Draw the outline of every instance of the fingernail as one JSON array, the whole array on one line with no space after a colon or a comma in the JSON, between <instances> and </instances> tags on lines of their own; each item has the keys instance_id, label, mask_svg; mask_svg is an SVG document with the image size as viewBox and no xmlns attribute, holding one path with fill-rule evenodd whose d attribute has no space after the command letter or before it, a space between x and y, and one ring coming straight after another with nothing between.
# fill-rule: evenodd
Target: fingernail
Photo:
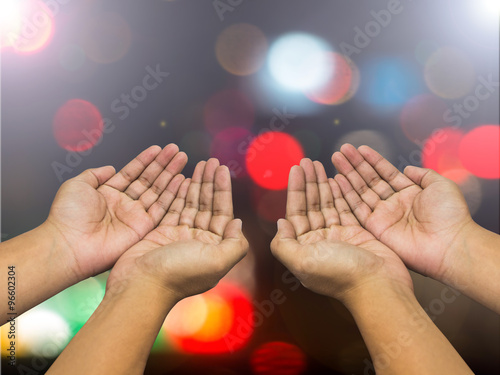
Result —
<instances>
[{"instance_id":1,"label":"fingernail","mask_svg":"<svg viewBox=\"0 0 500 375\"><path fill-rule=\"evenodd\" d=\"M282 224L281 223L283 219L279 219L277 223L277 227L278 231L279 231Z\"/></svg>"},{"instance_id":2,"label":"fingernail","mask_svg":"<svg viewBox=\"0 0 500 375\"><path fill-rule=\"evenodd\" d=\"M236 219L238 224L236 225L238 225L238 229L241 230L242 230L242 220L240 219Z\"/></svg>"}]
</instances>

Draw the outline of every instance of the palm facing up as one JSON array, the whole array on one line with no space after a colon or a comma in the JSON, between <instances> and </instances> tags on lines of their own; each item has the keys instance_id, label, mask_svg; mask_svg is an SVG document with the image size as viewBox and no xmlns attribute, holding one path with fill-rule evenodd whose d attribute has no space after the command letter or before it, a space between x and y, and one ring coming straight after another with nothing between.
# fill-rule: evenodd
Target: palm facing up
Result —
<instances>
[{"instance_id":1,"label":"palm facing up","mask_svg":"<svg viewBox=\"0 0 500 375\"><path fill-rule=\"evenodd\" d=\"M339 173L336 177L344 196L360 223L378 239L395 251L408 266L414 270L437 279L442 279L447 268L447 261L448 252L460 238L462 230L473 223L465 199L456 184L431 170L408 166L404 174L400 172L377 152L366 146L361 146L358 150L351 145L347 144L332 156L332 160Z\"/></svg>"},{"instance_id":2,"label":"palm facing up","mask_svg":"<svg viewBox=\"0 0 500 375\"><path fill-rule=\"evenodd\" d=\"M86 171L63 184L57 194L45 225L55 228L69 248L74 261L74 270L81 280L110 268L122 254L157 226L163 216L165 202L173 193L167 189L167 185L178 186L183 179L179 174L187 162L187 156L179 150L176 145L171 144L162 149L157 146L150 147L139 155L116 175L113 167L104 167Z\"/></svg>"},{"instance_id":3,"label":"palm facing up","mask_svg":"<svg viewBox=\"0 0 500 375\"><path fill-rule=\"evenodd\" d=\"M241 231L241 220L233 220L233 211L230 175L227 167L219 166L217 159L211 159L207 162L200 162L195 169L192 179L186 179L180 184L172 180L167 190L175 192L164 205L165 212L159 226L148 234L118 260L109 277L107 286L108 290L123 282L129 281L131 277L147 279L172 291L180 299L209 290L246 254L248 244Z\"/></svg>"},{"instance_id":4,"label":"palm facing up","mask_svg":"<svg viewBox=\"0 0 500 375\"><path fill-rule=\"evenodd\" d=\"M336 180L328 179L321 163L303 159L299 166L292 167L288 189L286 220L280 220L278 233L272 244L273 254L294 273L305 286L316 292L343 300L346 293L360 285L382 275L412 289L412 283L408 271L398 256L361 226L344 199Z\"/></svg>"}]
</instances>

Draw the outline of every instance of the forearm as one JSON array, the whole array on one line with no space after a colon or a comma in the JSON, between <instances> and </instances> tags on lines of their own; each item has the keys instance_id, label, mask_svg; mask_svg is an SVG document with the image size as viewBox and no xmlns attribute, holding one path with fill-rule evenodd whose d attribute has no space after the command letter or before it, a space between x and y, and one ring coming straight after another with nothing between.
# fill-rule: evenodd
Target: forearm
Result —
<instances>
[{"instance_id":1,"label":"forearm","mask_svg":"<svg viewBox=\"0 0 500 375\"><path fill-rule=\"evenodd\" d=\"M472 374L467 365L449 342L434 324L421 307L410 289L398 286L386 281L371 283L354 291L352 298L345 303L353 315L369 350L377 374Z\"/></svg>"},{"instance_id":2,"label":"forearm","mask_svg":"<svg viewBox=\"0 0 500 375\"><path fill-rule=\"evenodd\" d=\"M70 266L71 261L65 258L64 244L59 241L57 234L48 225L44 224L33 230L0 244L0 288L3 288L0 304L0 325L5 323L10 317L15 316L8 313L19 315L79 281Z\"/></svg>"},{"instance_id":3,"label":"forearm","mask_svg":"<svg viewBox=\"0 0 500 375\"><path fill-rule=\"evenodd\" d=\"M473 299L500 314L500 235L496 234L485 229L474 223L473 223L463 230L459 239L452 250L453 254L448 261L448 266L444 273L441 281L453 287Z\"/></svg>"},{"instance_id":4,"label":"forearm","mask_svg":"<svg viewBox=\"0 0 500 375\"><path fill-rule=\"evenodd\" d=\"M146 284L134 281L134 285L130 284L122 284L111 290L107 291L103 301L89 320L73 339L52 366L47 374L125 374L142 374L154 342L168 313L176 302L175 298L164 289L160 287L153 288Z\"/></svg>"}]
</instances>

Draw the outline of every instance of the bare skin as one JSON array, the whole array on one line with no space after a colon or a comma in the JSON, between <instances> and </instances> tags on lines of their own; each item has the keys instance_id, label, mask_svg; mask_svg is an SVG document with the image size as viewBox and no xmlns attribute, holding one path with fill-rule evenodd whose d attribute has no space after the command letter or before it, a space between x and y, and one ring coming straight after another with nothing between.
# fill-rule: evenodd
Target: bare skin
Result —
<instances>
[{"instance_id":1,"label":"bare skin","mask_svg":"<svg viewBox=\"0 0 500 375\"><path fill-rule=\"evenodd\" d=\"M500 280L500 236L482 228L473 221L465 200L458 186L452 181L431 170L410 166L402 173L379 154L368 146L362 146L357 149L347 143L332 156L332 160L339 173L335 178L339 185L346 200L359 222L381 242L393 250L405 263L411 269L452 286L496 312L500 314L500 283L490 280Z\"/></svg>"},{"instance_id":2,"label":"bare skin","mask_svg":"<svg viewBox=\"0 0 500 375\"><path fill-rule=\"evenodd\" d=\"M381 242L364 228L353 213L336 180L327 179L322 164L305 159L299 165L292 168L289 181L286 219L281 219L278 224L278 232L271 246L273 254L308 288L318 293L339 299L352 313L372 356L377 374L441 374L445 373L464 374L472 373L460 356L432 322L416 300L408 270L395 252Z\"/></svg>"},{"instance_id":3,"label":"bare skin","mask_svg":"<svg viewBox=\"0 0 500 375\"><path fill-rule=\"evenodd\" d=\"M56 195L47 220L37 228L0 245L0 276L7 278L7 266L14 266L18 275L16 289L17 295L23 297L16 300L16 311L18 315L49 298L64 289L80 281L109 269L125 251L140 241L159 224L163 215L163 208L167 199L174 194L171 190L179 187L184 178L179 174L187 161L187 156L179 150L176 145L171 144L162 149L157 146L153 146L144 151L133 160L118 173L110 166L88 170L63 184ZM7 301L0 308L2 323L7 321Z\"/></svg>"},{"instance_id":4,"label":"bare skin","mask_svg":"<svg viewBox=\"0 0 500 375\"><path fill-rule=\"evenodd\" d=\"M50 369L48 374L143 374L151 348L168 313L177 302L186 297L204 292L214 287L225 274L246 255L248 244L241 230L241 220L233 218L233 212L230 176L228 168L220 166L216 159L198 163L192 178L184 180L180 185L172 180L166 190L176 193L164 202L162 218L157 228L120 257L109 276L104 300L86 324L69 344Z\"/></svg>"}]
</instances>

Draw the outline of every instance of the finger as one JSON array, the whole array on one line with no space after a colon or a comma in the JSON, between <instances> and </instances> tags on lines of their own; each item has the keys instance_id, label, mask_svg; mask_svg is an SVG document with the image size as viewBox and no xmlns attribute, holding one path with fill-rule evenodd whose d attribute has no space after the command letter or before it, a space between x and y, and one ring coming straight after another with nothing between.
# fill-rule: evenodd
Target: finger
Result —
<instances>
[{"instance_id":1,"label":"finger","mask_svg":"<svg viewBox=\"0 0 500 375\"><path fill-rule=\"evenodd\" d=\"M368 218L372 213L372 211L370 208L361 198L354 189L347 179L343 175L339 174L335 176L335 178L341 190L343 196L345 200L348 204L352 212L357 219L363 226Z\"/></svg>"},{"instance_id":2,"label":"finger","mask_svg":"<svg viewBox=\"0 0 500 375\"><path fill-rule=\"evenodd\" d=\"M167 212L161 221L160 225L174 226L178 226L181 215L186 203L186 198L191 183L191 179L187 178L182 183L179 188L176 196L173 202L169 207Z\"/></svg>"},{"instance_id":3,"label":"finger","mask_svg":"<svg viewBox=\"0 0 500 375\"><path fill-rule=\"evenodd\" d=\"M99 168L89 169L77 176L73 178L75 180L84 182L90 185L95 189L107 182L111 177L115 175L116 172L113 166L105 166Z\"/></svg>"},{"instance_id":4,"label":"finger","mask_svg":"<svg viewBox=\"0 0 500 375\"><path fill-rule=\"evenodd\" d=\"M311 230L316 230L325 227L325 220L321 211L320 204L320 197L319 190L315 168L313 162L309 159L301 159L300 165L304 171L306 186L306 206L308 219L310 224Z\"/></svg>"},{"instance_id":5,"label":"finger","mask_svg":"<svg viewBox=\"0 0 500 375\"><path fill-rule=\"evenodd\" d=\"M335 206L340 218L340 225L345 226L355 225L359 225L358 221L352 212L351 209L346 201L343 196L339 185L336 180L331 178L328 180L330 185L334 199Z\"/></svg>"},{"instance_id":6,"label":"finger","mask_svg":"<svg viewBox=\"0 0 500 375\"><path fill-rule=\"evenodd\" d=\"M204 172L203 177L203 181L201 186L199 202L199 208L195 220L194 227L204 230L208 230L212 216L213 203L214 195L214 190L215 172L219 165L219 161L213 158L208 160Z\"/></svg>"},{"instance_id":7,"label":"finger","mask_svg":"<svg viewBox=\"0 0 500 375\"><path fill-rule=\"evenodd\" d=\"M191 181L187 195L186 199L185 206L182 211L179 223L182 225L186 225L190 227L190 228L194 228L194 224L196 216L199 206L199 199L201 187L204 171L206 165L206 161L200 161L195 168Z\"/></svg>"},{"instance_id":8,"label":"finger","mask_svg":"<svg viewBox=\"0 0 500 375\"><path fill-rule=\"evenodd\" d=\"M384 181L371 165L367 162L361 153L352 146L352 148L342 149L345 145L340 148L347 153L345 155L350 162L351 165L355 167L359 174L370 188L383 200L387 199L396 192L392 188L386 181ZM336 154L332 155L332 161L338 170L342 167L337 165L341 161L336 159ZM356 155L352 150L352 149L356 150Z\"/></svg>"},{"instance_id":9,"label":"finger","mask_svg":"<svg viewBox=\"0 0 500 375\"><path fill-rule=\"evenodd\" d=\"M293 166L290 172L287 196L286 214L286 218L293 226L295 231L298 236L310 231L310 224L307 216L306 197L306 187L304 171L301 166Z\"/></svg>"},{"instance_id":10,"label":"finger","mask_svg":"<svg viewBox=\"0 0 500 375\"><path fill-rule=\"evenodd\" d=\"M123 192L131 183L135 181L152 162L161 151L161 148L158 146L152 146L142 152L115 175L111 178L105 183L106 185Z\"/></svg>"},{"instance_id":11,"label":"finger","mask_svg":"<svg viewBox=\"0 0 500 375\"><path fill-rule=\"evenodd\" d=\"M298 260L298 253L300 246L297 240L297 236L293 224L289 221L281 218L278 222L278 230L276 235L271 244L271 250L274 256L284 265L288 268L293 270Z\"/></svg>"},{"instance_id":12,"label":"finger","mask_svg":"<svg viewBox=\"0 0 500 375\"><path fill-rule=\"evenodd\" d=\"M393 165L381 155L377 152L371 148L367 146L360 146L358 150L368 163L373 167L380 177L384 180L391 186L393 190L397 192L414 184L411 180L402 173Z\"/></svg>"},{"instance_id":13,"label":"finger","mask_svg":"<svg viewBox=\"0 0 500 375\"><path fill-rule=\"evenodd\" d=\"M249 246L248 242L242 232L242 221L239 219L231 220L226 227L223 234L223 239L220 244L219 248L224 257L225 262L227 265L226 270L228 271L243 258L244 258L247 253Z\"/></svg>"},{"instance_id":14,"label":"finger","mask_svg":"<svg viewBox=\"0 0 500 375\"><path fill-rule=\"evenodd\" d=\"M314 165L316 173L319 190L321 211L322 211L325 222L325 226L329 227L333 225L339 225L340 221L338 213L335 207L332 192L323 164L318 161L314 161Z\"/></svg>"},{"instance_id":15,"label":"finger","mask_svg":"<svg viewBox=\"0 0 500 375\"><path fill-rule=\"evenodd\" d=\"M358 166L363 162L367 164L359 152L351 144L346 144L341 147L341 152L337 152L331 157L338 172L345 176L359 195L370 207L372 211L381 200L380 196L369 187L358 171ZM391 194L394 192L386 182L386 186L390 189ZM373 168L369 167L375 172Z\"/></svg>"},{"instance_id":16,"label":"finger","mask_svg":"<svg viewBox=\"0 0 500 375\"><path fill-rule=\"evenodd\" d=\"M430 185L436 182L441 181L447 179L433 170L429 169L412 166L405 167L404 174L407 176L416 184L420 186L424 189Z\"/></svg>"},{"instance_id":17,"label":"finger","mask_svg":"<svg viewBox=\"0 0 500 375\"><path fill-rule=\"evenodd\" d=\"M156 202L159 197L174 177L178 175L182 171L186 164L188 159L186 154L183 152L178 152L172 159L157 178L148 190L147 190L140 196L139 200L144 206L146 210L154 203Z\"/></svg>"},{"instance_id":18,"label":"finger","mask_svg":"<svg viewBox=\"0 0 500 375\"><path fill-rule=\"evenodd\" d=\"M215 172L215 180L213 204L212 215L209 226L209 230L212 232L222 236L228 223L232 221L234 217L233 214L233 203L231 185L231 179L229 169L225 166L219 166Z\"/></svg>"},{"instance_id":19,"label":"finger","mask_svg":"<svg viewBox=\"0 0 500 375\"><path fill-rule=\"evenodd\" d=\"M151 206L148 210L148 214L152 217L155 227L159 224L166 214L177 195L180 187L185 180L185 176L178 174L172 179L166 188L157 200Z\"/></svg>"},{"instance_id":20,"label":"finger","mask_svg":"<svg viewBox=\"0 0 500 375\"><path fill-rule=\"evenodd\" d=\"M168 144L146 168L136 180L131 183L129 187L125 191L126 194L133 199L137 199L149 189L160 175L162 173L179 151L178 145L172 144Z\"/></svg>"}]
</instances>

